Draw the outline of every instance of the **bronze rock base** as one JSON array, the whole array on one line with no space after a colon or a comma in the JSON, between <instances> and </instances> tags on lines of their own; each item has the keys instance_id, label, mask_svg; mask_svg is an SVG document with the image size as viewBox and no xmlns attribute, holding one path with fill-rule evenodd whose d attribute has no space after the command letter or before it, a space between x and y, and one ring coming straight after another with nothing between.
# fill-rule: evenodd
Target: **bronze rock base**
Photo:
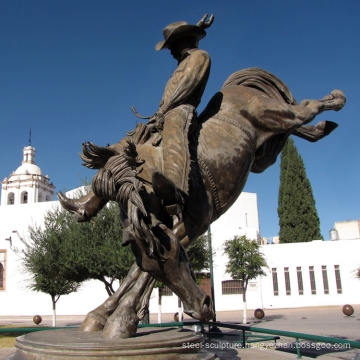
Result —
<instances>
[{"instance_id":1,"label":"bronze rock base","mask_svg":"<svg viewBox=\"0 0 360 360\"><path fill-rule=\"evenodd\" d=\"M41 331L28 334L17 338L16 345L16 352L8 356L6 360L47 360L82 359L103 360L128 359L135 360L166 359L172 360L183 359L187 360L204 359L209 360L215 358L214 354L205 352L202 348L203 340L203 336L195 334L193 331L176 328L165 328L157 329L139 328L135 337L126 339L106 339L101 337L101 332L82 332L77 329L65 329Z\"/></svg>"}]
</instances>

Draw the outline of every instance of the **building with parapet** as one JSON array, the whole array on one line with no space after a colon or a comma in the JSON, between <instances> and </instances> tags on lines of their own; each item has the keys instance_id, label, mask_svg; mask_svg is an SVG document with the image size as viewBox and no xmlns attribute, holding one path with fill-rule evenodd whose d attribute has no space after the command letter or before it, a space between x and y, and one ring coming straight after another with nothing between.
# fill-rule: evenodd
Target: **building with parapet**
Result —
<instances>
[{"instance_id":1,"label":"building with parapet","mask_svg":"<svg viewBox=\"0 0 360 360\"><path fill-rule=\"evenodd\" d=\"M242 298L242 287L240 281L232 279L226 271L227 258L224 253L223 244L235 236L246 235L248 238L263 244L260 248L268 264L267 275L250 281L247 295L248 309L263 308L281 308L354 304L360 304L360 280L356 278L356 269L360 268L359 254L360 250L359 221L336 222L334 227L337 231L337 241L315 241L285 244L278 244L274 237L271 242L261 237L257 201L257 194L244 192L227 212L211 225L211 239L214 252L213 261L213 274L216 311L239 310L238 322L241 322ZM28 289L28 275L22 271L20 260L16 250L21 248L23 239L28 239L28 226L36 224L42 227L46 212L59 207L59 201L53 201L54 186L34 162L35 149L30 146L24 148L24 158L21 166L2 182L0 217L0 315L52 315L52 303L49 295ZM84 282L79 291L62 297L57 304L57 314L62 315L84 315L99 305L108 298L102 282L95 280ZM162 309L163 313L174 313L178 311L178 298L170 291L163 296ZM150 313L158 313L158 291L154 289L150 302ZM72 190L67 196L76 196L76 191ZM208 280L206 292L210 295L209 278Z\"/></svg>"},{"instance_id":2,"label":"building with parapet","mask_svg":"<svg viewBox=\"0 0 360 360\"><path fill-rule=\"evenodd\" d=\"M330 239L332 240L347 239L351 240L354 239L359 239L360 237L360 220L348 220L346 221L339 221L335 222L334 226L330 231Z\"/></svg>"}]
</instances>

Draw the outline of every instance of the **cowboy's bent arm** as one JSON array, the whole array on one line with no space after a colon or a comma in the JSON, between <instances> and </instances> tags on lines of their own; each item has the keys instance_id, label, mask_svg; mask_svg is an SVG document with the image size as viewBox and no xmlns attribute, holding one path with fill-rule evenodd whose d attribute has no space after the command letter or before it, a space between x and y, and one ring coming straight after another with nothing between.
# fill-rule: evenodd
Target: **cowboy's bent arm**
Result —
<instances>
[{"instance_id":1,"label":"cowboy's bent arm","mask_svg":"<svg viewBox=\"0 0 360 360\"><path fill-rule=\"evenodd\" d=\"M195 100L196 104L192 104L196 107L199 103L207 82L210 70L210 65L211 63L210 58L207 52L201 50L197 50L190 55L190 56L180 63L178 67L168 82L159 108L156 114L161 118L168 111L179 105L194 102L193 96L199 98Z\"/></svg>"}]
</instances>

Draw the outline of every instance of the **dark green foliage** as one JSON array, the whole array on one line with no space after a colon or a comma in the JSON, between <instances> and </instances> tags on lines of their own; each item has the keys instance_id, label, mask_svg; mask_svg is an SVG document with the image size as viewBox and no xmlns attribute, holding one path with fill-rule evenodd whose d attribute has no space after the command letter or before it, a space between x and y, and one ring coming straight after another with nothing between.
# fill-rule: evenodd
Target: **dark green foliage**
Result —
<instances>
[{"instance_id":1,"label":"dark green foliage","mask_svg":"<svg viewBox=\"0 0 360 360\"><path fill-rule=\"evenodd\" d=\"M129 246L125 247L122 246L122 235L123 227L119 217L119 208L117 204L113 202L108 204L93 220L91 223L76 223L72 218L70 214L69 225L66 232L69 240L66 244L69 248L67 250L71 257L66 265L69 272L69 277L77 281L82 282L89 279L97 279L103 282L108 293L110 296L114 291L112 285L115 279L121 280L125 277L135 259Z\"/></svg>"},{"instance_id":2,"label":"dark green foliage","mask_svg":"<svg viewBox=\"0 0 360 360\"><path fill-rule=\"evenodd\" d=\"M209 263L210 257L210 252L208 244L208 239L207 235L202 235L188 247L187 252L189 262L193 270L196 274L200 274L203 270L209 270L210 262Z\"/></svg>"},{"instance_id":3,"label":"dark green foliage","mask_svg":"<svg viewBox=\"0 0 360 360\"><path fill-rule=\"evenodd\" d=\"M303 161L297 150L293 140L289 137L281 153L280 176L280 182L278 202L278 210L280 230L279 235L281 243L302 242L311 241L317 239L322 239L320 232L320 221L317 212L311 185L306 173Z\"/></svg>"},{"instance_id":4,"label":"dark green foliage","mask_svg":"<svg viewBox=\"0 0 360 360\"><path fill-rule=\"evenodd\" d=\"M260 251L259 246L256 241L249 240L244 236L236 236L231 240L226 241L224 245L224 252L229 258L226 268L226 272L229 273L234 280L241 280L243 285L244 293L246 292L247 286L249 281L254 279L259 276L265 276L266 274L263 269L267 264L265 259Z\"/></svg>"}]
</instances>

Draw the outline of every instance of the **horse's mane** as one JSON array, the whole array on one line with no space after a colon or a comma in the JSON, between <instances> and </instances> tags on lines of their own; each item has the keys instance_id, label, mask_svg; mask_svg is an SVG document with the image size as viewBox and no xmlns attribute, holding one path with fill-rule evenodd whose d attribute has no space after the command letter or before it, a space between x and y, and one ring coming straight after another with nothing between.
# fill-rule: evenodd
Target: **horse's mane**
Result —
<instances>
[{"instance_id":1,"label":"horse's mane","mask_svg":"<svg viewBox=\"0 0 360 360\"><path fill-rule=\"evenodd\" d=\"M242 85L242 86L254 88L263 92L267 94L271 98L283 101L287 103L292 105L296 105L297 103L287 86L278 78L274 75L262 69L258 68L247 68L234 73L227 79L223 85L223 87Z\"/></svg>"},{"instance_id":2,"label":"horse's mane","mask_svg":"<svg viewBox=\"0 0 360 360\"><path fill-rule=\"evenodd\" d=\"M80 154L85 166L92 168L100 168L93 179L92 186L93 193L100 198L109 200L116 201L127 216L131 227L127 229L128 237L135 241L142 246L148 257L161 261L166 261L166 256L164 247L161 242L161 238L166 232L164 228L146 208L142 195L144 191L143 183L139 180L137 176L141 169L136 169L143 163L138 161L135 143L128 139L123 142L121 142L112 147L101 147L89 142L83 144L83 154ZM136 135L140 137L136 140L141 140L141 135L145 129L141 126L137 126L137 130ZM161 230L155 229L159 226Z\"/></svg>"}]
</instances>

